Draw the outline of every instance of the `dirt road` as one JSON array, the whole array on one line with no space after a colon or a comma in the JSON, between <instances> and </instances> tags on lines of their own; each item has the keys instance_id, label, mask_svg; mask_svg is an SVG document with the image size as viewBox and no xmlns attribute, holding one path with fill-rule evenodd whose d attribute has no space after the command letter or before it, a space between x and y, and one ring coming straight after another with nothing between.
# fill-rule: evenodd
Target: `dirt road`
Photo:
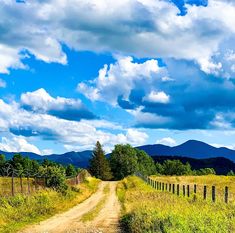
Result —
<instances>
[{"instance_id":1,"label":"dirt road","mask_svg":"<svg viewBox=\"0 0 235 233\"><path fill-rule=\"evenodd\" d=\"M56 215L47 220L35 225L29 227L20 233L93 233L97 232L102 233L114 233L119 232L119 221L120 205L118 199L116 195L116 182L102 182L99 187L98 191L89 198L82 203L74 207L68 211L64 213ZM104 206L95 219L90 222L84 223L80 220L83 215L93 209L105 195L103 191L106 185L110 185L110 190L107 196Z\"/></svg>"}]
</instances>

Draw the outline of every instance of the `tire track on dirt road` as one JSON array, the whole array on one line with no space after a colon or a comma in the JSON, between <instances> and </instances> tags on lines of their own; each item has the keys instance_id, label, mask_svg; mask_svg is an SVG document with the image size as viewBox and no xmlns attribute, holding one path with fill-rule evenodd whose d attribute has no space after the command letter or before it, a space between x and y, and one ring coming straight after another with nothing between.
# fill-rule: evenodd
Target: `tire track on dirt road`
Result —
<instances>
[{"instance_id":1,"label":"tire track on dirt road","mask_svg":"<svg viewBox=\"0 0 235 233\"><path fill-rule=\"evenodd\" d=\"M102 182L99 186L98 191L86 200L64 213L58 214L38 224L30 226L19 233L91 233L95 232L104 233L113 233L120 232L119 225L120 204L116 195L116 190L117 182ZM110 191L107 195L104 206L101 210L96 218L90 222L84 223L80 220L82 216L93 209L105 195L104 192L104 188L106 185L110 185Z\"/></svg>"}]
</instances>

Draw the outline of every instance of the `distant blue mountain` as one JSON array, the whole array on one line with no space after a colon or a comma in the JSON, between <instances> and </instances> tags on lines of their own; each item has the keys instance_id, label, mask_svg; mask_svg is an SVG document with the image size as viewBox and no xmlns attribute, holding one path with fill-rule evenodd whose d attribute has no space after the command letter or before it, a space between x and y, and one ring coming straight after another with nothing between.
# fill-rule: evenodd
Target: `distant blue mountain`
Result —
<instances>
[{"instance_id":1,"label":"distant blue mountain","mask_svg":"<svg viewBox=\"0 0 235 233\"><path fill-rule=\"evenodd\" d=\"M162 156L167 156L168 158L172 156L185 157L197 159L206 159L219 157L223 157L232 161L235 162L235 150L231 150L225 147L217 148L200 141L193 140L189 140L189 141L177 146L172 147L159 144L140 146L136 148L143 150L148 154L153 157ZM62 154L55 154L43 156L34 153L26 152L19 152L24 156L40 161L46 159L60 163L66 165L70 163L78 167L88 167L89 161L92 155L92 151L88 150L81 152L69 152ZM8 160L9 159L12 158L13 155L17 153L13 152L6 152L0 151L0 154L4 154Z\"/></svg>"},{"instance_id":2,"label":"distant blue mountain","mask_svg":"<svg viewBox=\"0 0 235 233\"><path fill-rule=\"evenodd\" d=\"M14 154L20 153L23 156L28 157L35 160L41 161L45 159L59 163L65 165L72 164L78 167L87 167L89 163L89 159L91 158L92 152L93 151L86 150L88 151L78 152L73 152L75 151L65 153L63 154L58 154L46 155L44 156L29 152L6 152L0 151L0 154L4 154L7 159L11 159L12 158Z\"/></svg>"},{"instance_id":3,"label":"distant blue mountain","mask_svg":"<svg viewBox=\"0 0 235 233\"><path fill-rule=\"evenodd\" d=\"M172 147L159 144L150 145L146 145L137 147L139 149L143 150L151 156L177 156L193 158L198 159L203 159L219 157L223 157L235 162L235 150L232 150L224 147L218 148L212 146L200 141L192 140L190 140L180 145Z\"/></svg>"}]
</instances>

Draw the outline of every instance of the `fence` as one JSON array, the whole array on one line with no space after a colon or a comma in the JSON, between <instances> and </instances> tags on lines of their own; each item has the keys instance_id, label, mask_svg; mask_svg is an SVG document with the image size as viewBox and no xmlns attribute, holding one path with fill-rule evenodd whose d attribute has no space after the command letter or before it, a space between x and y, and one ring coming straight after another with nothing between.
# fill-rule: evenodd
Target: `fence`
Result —
<instances>
[{"instance_id":1,"label":"fence","mask_svg":"<svg viewBox=\"0 0 235 233\"><path fill-rule=\"evenodd\" d=\"M0 196L5 197L9 196L13 196L17 194L30 194L34 193L34 192L45 188L47 183L47 178L46 176L42 176L38 173L28 170L24 170L24 172L21 171L14 168L13 168L11 164L9 164L1 171L0 182ZM82 182L83 182L86 177L90 175L89 174L86 170L82 170L76 177L69 177L66 179L66 183L71 186L73 185L77 185Z\"/></svg>"},{"instance_id":2,"label":"fence","mask_svg":"<svg viewBox=\"0 0 235 233\"><path fill-rule=\"evenodd\" d=\"M224 187L223 191L217 192L217 190L216 186L203 185L193 184L183 184L164 182L156 180L138 173L139 174L135 174L138 176L155 189L160 191L164 191L169 192L178 196L189 197L193 197L194 199L199 198L210 201L214 202L218 201L222 201L226 203L230 203L234 201L233 197L229 191L229 187L227 186Z\"/></svg>"}]
</instances>

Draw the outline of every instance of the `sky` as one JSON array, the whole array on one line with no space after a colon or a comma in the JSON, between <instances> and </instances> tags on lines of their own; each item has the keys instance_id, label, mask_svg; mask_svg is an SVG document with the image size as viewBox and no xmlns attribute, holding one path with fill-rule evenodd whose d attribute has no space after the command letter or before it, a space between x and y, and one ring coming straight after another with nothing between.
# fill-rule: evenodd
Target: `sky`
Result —
<instances>
[{"instance_id":1,"label":"sky","mask_svg":"<svg viewBox=\"0 0 235 233\"><path fill-rule=\"evenodd\" d=\"M17 152L28 151L40 154L63 153L69 151L81 151L93 148L98 139L109 153L116 143L128 143L134 146L159 143L172 146L180 144L190 139L200 140L218 147L223 146L235 149L235 2L231 0L125 0L119 1L97 0L0 0L0 150Z\"/></svg>"}]
</instances>

